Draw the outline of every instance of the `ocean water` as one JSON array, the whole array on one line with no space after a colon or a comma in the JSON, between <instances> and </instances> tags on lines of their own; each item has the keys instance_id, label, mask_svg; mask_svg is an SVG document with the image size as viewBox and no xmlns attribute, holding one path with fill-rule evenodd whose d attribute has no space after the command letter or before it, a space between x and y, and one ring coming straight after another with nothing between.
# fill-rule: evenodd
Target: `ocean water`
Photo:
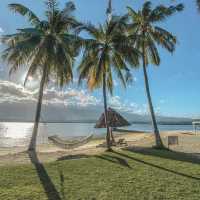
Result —
<instances>
[{"instance_id":1,"label":"ocean water","mask_svg":"<svg viewBox=\"0 0 200 200\"><path fill-rule=\"evenodd\" d=\"M57 135L58 135L63 138L70 139L76 138L79 137L85 137L89 135L93 134L96 136L102 136L106 133L105 129L95 129L93 123L47 123L45 124L40 124L39 129L38 140L37 142L41 144L42 143L47 143L48 141L48 136ZM28 145L30 138L33 126L33 123L25 123L3 122L5 123L0 123L0 147L4 147L23 146ZM178 130L185 131L192 131L193 129L192 125L159 125L159 129L162 131L174 131ZM131 126L127 127L123 127L123 129L130 130L145 131L149 131L153 130L150 124L132 124Z\"/></svg>"}]
</instances>

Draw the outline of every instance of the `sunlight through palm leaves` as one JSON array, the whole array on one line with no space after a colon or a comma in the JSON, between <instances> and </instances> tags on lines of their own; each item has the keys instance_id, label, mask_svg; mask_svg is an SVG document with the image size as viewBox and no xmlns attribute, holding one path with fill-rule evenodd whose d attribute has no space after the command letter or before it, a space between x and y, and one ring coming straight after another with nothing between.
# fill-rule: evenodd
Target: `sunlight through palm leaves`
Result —
<instances>
[{"instance_id":1,"label":"sunlight through palm leaves","mask_svg":"<svg viewBox=\"0 0 200 200\"><path fill-rule=\"evenodd\" d=\"M62 86L72 81L73 77L72 69L74 61L74 57L77 55L81 42L80 38L75 33L75 29L81 25L75 18L73 15L75 9L75 5L71 2L67 2L63 10L58 9L58 2L55 0L49 0L45 2L47 6L46 15L46 20L41 20L28 8L20 4L10 4L9 8L13 11L21 15L26 17L32 26L29 28L18 29L17 33L3 36L2 42L9 47L4 52L3 57L11 67L10 72L11 74L17 70L23 65L27 66L28 71L24 85L29 77L35 75L38 70L41 72L41 77L39 93L34 127L31 140L29 147L29 150L35 150L36 146L36 141L41 110L44 86L48 83L50 76L54 76L60 86Z\"/></svg>"}]
</instances>

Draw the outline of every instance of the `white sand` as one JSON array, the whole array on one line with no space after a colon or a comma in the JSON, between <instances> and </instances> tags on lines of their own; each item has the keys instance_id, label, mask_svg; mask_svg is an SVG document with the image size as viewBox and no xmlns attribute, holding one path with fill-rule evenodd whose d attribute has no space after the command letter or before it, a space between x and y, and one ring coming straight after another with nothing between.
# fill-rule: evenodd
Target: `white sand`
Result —
<instances>
[{"instance_id":1,"label":"white sand","mask_svg":"<svg viewBox=\"0 0 200 200\"><path fill-rule=\"evenodd\" d=\"M68 150L64 150L53 145L54 144L41 145L37 147L38 157L41 162L49 162L57 160L65 156L74 156L87 155L87 156L99 154L105 151L105 148L97 148L97 146L105 141L104 139L97 139L93 140L87 144L80 147L76 149ZM163 142L167 147L167 141L168 136L175 136L175 135L179 137L179 145L169 147L176 151L194 154L199 157L200 153L200 132L198 135L194 135L192 132L184 131L171 131L169 132L162 132L161 134ZM30 163L30 160L28 156L25 148L21 147L17 147L15 148L0 148L0 165L14 165ZM134 132L132 133L122 133L116 136L116 140L123 138L128 142L128 146L150 147L155 144L154 141L154 135L151 133L140 133Z\"/></svg>"}]
</instances>

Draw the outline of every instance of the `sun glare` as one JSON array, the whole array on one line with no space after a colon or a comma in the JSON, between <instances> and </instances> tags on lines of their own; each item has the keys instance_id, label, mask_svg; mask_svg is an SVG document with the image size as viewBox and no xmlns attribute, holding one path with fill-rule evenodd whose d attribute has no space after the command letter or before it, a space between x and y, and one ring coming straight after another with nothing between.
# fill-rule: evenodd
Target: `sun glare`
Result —
<instances>
[{"instance_id":1,"label":"sun glare","mask_svg":"<svg viewBox=\"0 0 200 200\"><path fill-rule=\"evenodd\" d=\"M30 133L32 129L33 125L32 123L4 123L3 125L5 126L6 130L4 134L5 137L10 138L25 138L25 137L29 136Z\"/></svg>"},{"instance_id":2,"label":"sun glare","mask_svg":"<svg viewBox=\"0 0 200 200\"><path fill-rule=\"evenodd\" d=\"M31 76L29 76L27 82L26 83L26 87L30 89L34 89L37 88L39 83L38 80ZM26 77L26 73L24 73L21 77L21 81L20 79L21 84L24 84Z\"/></svg>"}]
</instances>

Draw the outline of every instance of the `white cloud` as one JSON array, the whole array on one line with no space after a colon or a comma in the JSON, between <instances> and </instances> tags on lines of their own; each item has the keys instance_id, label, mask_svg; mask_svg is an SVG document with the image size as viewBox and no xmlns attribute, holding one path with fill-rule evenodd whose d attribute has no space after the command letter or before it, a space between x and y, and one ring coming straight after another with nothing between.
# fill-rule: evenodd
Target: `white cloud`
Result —
<instances>
[{"instance_id":1,"label":"white cloud","mask_svg":"<svg viewBox=\"0 0 200 200\"><path fill-rule=\"evenodd\" d=\"M114 87L115 87L119 86L119 82L114 79L113 81Z\"/></svg>"},{"instance_id":2,"label":"white cloud","mask_svg":"<svg viewBox=\"0 0 200 200\"><path fill-rule=\"evenodd\" d=\"M166 102L166 100L164 99L162 99L158 102L161 104L165 104Z\"/></svg>"},{"instance_id":3,"label":"white cloud","mask_svg":"<svg viewBox=\"0 0 200 200\"><path fill-rule=\"evenodd\" d=\"M123 105L119 96L113 96L109 98L109 104L111 107L115 107L119 109L123 107Z\"/></svg>"},{"instance_id":4,"label":"white cloud","mask_svg":"<svg viewBox=\"0 0 200 200\"><path fill-rule=\"evenodd\" d=\"M24 88L20 85L18 85L14 83L7 81L0 81L0 103L5 102L14 103L20 101L26 101L28 100L33 101L35 100L34 95L37 92L35 91L30 91Z\"/></svg>"},{"instance_id":5,"label":"white cloud","mask_svg":"<svg viewBox=\"0 0 200 200\"><path fill-rule=\"evenodd\" d=\"M133 81L136 82L138 81L137 77L133 77Z\"/></svg>"},{"instance_id":6,"label":"white cloud","mask_svg":"<svg viewBox=\"0 0 200 200\"><path fill-rule=\"evenodd\" d=\"M137 103L128 101L124 101L118 96L114 96L109 98L109 106L113 107L115 109L125 112L134 114L147 115L148 113L148 106L146 104L142 104L142 105Z\"/></svg>"},{"instance_id":7,"label":"white cloud","mask_svg":"<svg viewBox=\"0 0 200 200\"><path fill-rule=\"evenodd\" d=\"M49 88L44 91L43 103L46 104L52 104L69 105L85 107L87 106L100 104L100 101L95 97L90 94L84 90L80 90L69 88L64 91L58 90L57 89L52 87L53 88ZM29 101L33 103L34 101L34 104L37 100L38 93L38 89L32 90L27 89L20 85L7 81L0 81L0 103L4 102L13 103L24 103L24 101Z\"/></svg>"},{"instance_id":8,"label":"white cloud","mask_svg":"<svg viewBox=\"0 0 200 200\"><path fill-rule=\"evenodd\" d=\"M0 26L0 37L3 32L4 32L2 28ZM0 40L0 46L1 44L1 38Z\"/></svg>"},{"instance_id":9,"label":"white cloud","mask_svg":"<svg viewBox=\"0 0 200 200\"><path fill-rule=\"evenodd\" d=\"M4 32L2 28L0 26L0 34Z\"/></svg>"},{"instance_id":10,"label":"white cloud","mask_svg":"<svg viewBox=\"0 0 200 200\"><path fill-rule=\"evenodd\" d=\"M90 93L83 89L75 89L70 87L63 90L59 90L55 87L51 87L44 90L43 104L44 104L43 108L46 113L46 116L50 117L54 117L59 115L61 120L66 118L66 112L71 110L69 117L70 120L73 114L77 116L82 115L86 117L90 116L90 111L92 112L93 109L96 109L102 112L103 102L101 97L96 97ZM0 116L4 118L8 118L12 117L16 115L15 118L19 119L27 116L27 118L34 115L38 94L38 89L32 90L23 87L22 85L7 81L0 80L0 109L1 111ZM128 100L124 100L117 96L109 97L108 98L108 106L122 112L126 112L132 114L148 114L148 107L145 103L144 105L135 103ZM160 109L155 108L156 112L160 112ZM87 111L87 114L82 113L82 110Z\"/></svg>"}]
</instances>

